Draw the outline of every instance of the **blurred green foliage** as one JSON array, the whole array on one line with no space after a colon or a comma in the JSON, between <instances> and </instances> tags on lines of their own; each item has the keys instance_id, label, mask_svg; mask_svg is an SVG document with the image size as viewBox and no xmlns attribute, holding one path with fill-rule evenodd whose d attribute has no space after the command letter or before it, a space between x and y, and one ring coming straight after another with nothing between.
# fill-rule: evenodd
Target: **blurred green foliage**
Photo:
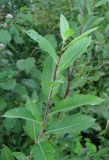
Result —
<instances>
[{"instance_id":1,"label":"blurred green foliage","mask_svg":"<svg viewBox=\"0 0 109 160\"><path fill-rule=\"evenodd\" d=\"M40 82L43 63L46 57L46 54L35 42L28 38L24 30L27 30L33 28L48 39L53 45L57 52L61 45L61 38L59 32L59 17L62 12L67 18L71 28L73 28L74 33L73 38L90 29L95 27L99 27L92 35L94 43L88 48L87 52L76 61L72 80L70 88L70 94L77 93L91 94L96 95L105 99L104 103L98 106L89 107L89 106L81 108L81 112L90 115L97 119L95 126L90 130L83 132L77 136L67 134L63 137L52 137L50 142L61 156L61 160L80 160L78 159L89 160L91 159L96 160L109 160L109 127L108 123L109 117L109 8L109 0L57 0L53 1L47 0L0 0L0 140L1 160L13 160L15 156L17 160L22 160L26 159L24 153L28 156L33 142L32 137L34 137L32 130L29 132L29 136L26 134L31 127L31 123L25 123L21 120L17 119L5 119L1 116L9 109L20 106L21 107L27 105L26 100L30 97L38 101L38 97L43 103L36 102L39 108L44 108L45 97L40 94L41 86ZM59 97L55 97L55 102L59 101L61 95L65 92L67 84L67 79L64 79L64 86L61 88ZM66 71L64 75L68 75L68 71ZM59 154L55 155L59 160ZM9 17L11 13L12 17L10 19ZM19 150L19 153L15 152ZM14 155L13 157L12 151Z\"/></svg>"}]
</instances>

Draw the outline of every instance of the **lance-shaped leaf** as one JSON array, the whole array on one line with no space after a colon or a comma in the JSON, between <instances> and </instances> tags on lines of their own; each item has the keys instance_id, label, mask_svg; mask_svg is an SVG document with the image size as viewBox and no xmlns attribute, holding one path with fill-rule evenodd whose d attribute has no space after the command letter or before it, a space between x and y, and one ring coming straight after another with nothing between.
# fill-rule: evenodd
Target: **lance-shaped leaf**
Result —
<instances>
[{"instance_id":1,"label":"lance-shaped leaf","mask_svg":"<svg viewBox=\"0 0 109 160\"><path fill-rule=\"evenodd\" d=\"M98 29L98 27L91 29L85 32L81 35L76 38L69 43L66 47L67 49L69 47L82 38L86 37L87 36L91 33Z\"/></svg>"},{"instance_id":2,"label":"lance-shaped leaf","mask_svg":"<svg viewBox=\"0 0 109 160\"><path fill-rule=\"evenodd\" d=\"M14 108L9 110L5 113L3 117L12 118L19 118L32 121L36 122L37 121L34 115L26 109L22 107L17 107L19 108Z\"/></svg>"},{"instance_id":3,"label":"lance-shaped leaf","mask_svg":"<svg viewBox=\"0 0 109 160\"><path fill-rule=\"evenodd\" d=\"M89 128L93 125L95 120L92 117L84 115L77 114L75 115L64 117L60 120L52 120L52 122L50 122L46 128L46 134L51 133L68 133L72 132L73 133L77 133L81 131L83 131Z\"/></svg>"},{"instance_id":4,"label":"lance-shaped leaf","mask_svg":"<svg viewBox=\"0 0 109 160\"><path fill-rule=\"evenodd\" d=\"M25 32L34 40L39 43L39 44L41 48L42 49L46 52L49 53L49 54L53 59L56 63L57 59L57 56L55 50L50 42L44 37L38 34L35 30L32 29Z\"/></svg>"},{"instance_id":5,"label":"lance-shaped leaf","mask_svg":"<svg viewBox=\"0 0 109 160\"><path fill-rule=\"evenodd\" d=\"M24 127L24 129L28 136L35 140L35 142L37 138L38 138L41 126L39 123L30 121L26 121ZM41 121L41 115L38 109L38 104L33 101L30 99L28 99L26 105L25 104L26 109L34 115L35 118L36 116L37 121Z\"/></svg>"},{"instance_id":6,"label":"lance-shaped leaf","mask_svg":"<svg viewBox=\"0 0 109 160\"><path fill-rule=\"evenodd\" d=\"M76 1L77 5L77 6L81 14L83 12L84 2L83 0L78 0Z\"/></svg>"},{"instance_id":7,"label":"lance-shaped leaf","mask_svg":"<svg viewBox=\"0 0 109 160\"><path fill-rule=\"evenodd\" d=\"M60 19L60 30L61 36L63 40L64 42L66 38L65 34L68 29L69 31L69 25L67 20L64 16L64 15L61 14Z\"/></svg>"},{"instance_id":8,"label":"lance-shaped leaf","mask_svg":"<svg viewBox=\"0 0 109 160\"><path fill-rule=\"evenodd\" d=\"M64 112L69 111L81 106L86 105L98 105L104 101L104 100L96 96L90 95L76 94L76 95L71 96L73 97L69 97L65 99L60 102L55 106L54 106L52 111L53 111L51 114L58 112Z\"/></svg>"},{"instance_id":9,"label":"lance-shaped leaf","mask_svg":"<svg viewBox=\"0 0 109 160\"><path fill-rule=\"evenodd\" d=\"M41 78L41 82L43 93L47 96L48 96L51 89L53 85L54 80L53 82L55 70L55 64L52 59L51 57L47 57L46 61L45 59L45 64L44 65L42 74ZM55 82L55 86L54 84L52 95L55 95L57 93L60 83L62 83L62 81L58 81L58 83ZM58 79L58 76L57 77Z\"/></svg>"},{"instance_id":10,"label":"lance-shaped leaf","mask_svg":"<svg viewBox=\"0 0 109 160\"><path fill-rule=\"evenodd\" d=\"M55 160L54 156L55 154L55 152L52 146L47 142L41 142L36 144L35 144L32 149L32 153L34 160Z\"/></svg>"},{"instance_id":11,"label":"lance-shaped leaf","mask_svg":"<svg viewBox=\"0 0 109 160\"><path fill-rule=\"evenodd\" d=\"M93 9L94 1L92 0L90 0L86 2L86 4L87 10L89 15L92 15L93 11Z\"/></svg>"},{"instance_id":12,"label":"lance-shaped leaf","mask_svg":"<svg viewBox=\"0 0 109 160\"><path fill-rule=\"evenodd\" d=\"M89 45L90 45L91 41L91 38L89 37L84 37L80 39L73 44L68 48L66 50L62 56L58 67L58 72L60 72L64 70L72 64L75 59L76 59L84 53Z\"/></svg>"}]
</instances>

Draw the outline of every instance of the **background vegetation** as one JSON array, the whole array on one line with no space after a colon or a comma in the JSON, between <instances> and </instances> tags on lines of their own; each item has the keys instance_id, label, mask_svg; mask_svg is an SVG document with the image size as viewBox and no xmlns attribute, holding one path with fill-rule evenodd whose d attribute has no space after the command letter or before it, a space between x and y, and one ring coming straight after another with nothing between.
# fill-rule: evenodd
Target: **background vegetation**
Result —
<instances>
[{"instance_id":1,"label":"background vegetation","mask_svg":"<svg viewBox=\"0 0 109 160\"><path fill-rule=\"evenodd\" d=\"M80 157L86 160L109 160L109 85L109 8L109 0L57 0L53 1L47 0L0 0L0 142L1 160L13 160L12 153L17 151L22 152L27 156L29 155L33 141L32 133L27 131L32 128L23 121L19 119L13 119L3 118L2 115L9 109L20 106L24 106L28 97L30 97L37 102L38 96L41 101L38 106L43 108L45 99L40 93L41 87L40 80L44 62L47 55L36 43L28 37L24 30L28 30L32 28L45 37L51 42L56 50L61 49L61 39L59 31L60 25L59 26L60 13L64 14L74 32L73 39L91 28L99 27L96 31L92 33L93 42L87 50L87 52L81 56L81 58L77 59L74 65L72 80L70 87L70 95L76 93L89 94L98 96L105 100L101 105L93 106L88 105L78 109L81 113L92 116L97 120L94 126L90 129L77 135L67 134L63 136L52 137L49 141L57 151L56 158L59 159L75 159L79 160ZM59 101L61 95L65 92L67 85L67 79L64 80L64 85L59 96L55 96L55 102ZM16 159L20 160L24 160L20 154L20 156L15 154ZM66 71L64 75L68 75L68 71ZM31 160L31 157L27 158Z\"/></svg>"}]
</instances>

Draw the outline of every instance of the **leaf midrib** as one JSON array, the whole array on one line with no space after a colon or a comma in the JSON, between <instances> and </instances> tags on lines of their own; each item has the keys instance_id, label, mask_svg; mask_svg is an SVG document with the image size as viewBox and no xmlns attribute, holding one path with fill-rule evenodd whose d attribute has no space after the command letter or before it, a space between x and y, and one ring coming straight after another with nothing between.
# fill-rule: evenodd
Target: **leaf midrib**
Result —
<instances>
[{"instance_id":1,"label":"leaf midrib","mask_svg":"<svg viewBox=\"0 0 109 160\"><path fill-rule=\"evenodd\" d=\"M47 160L46 156L40 143L38 143L39 146L43 155L44 159Z\"/></svg>"},{"instance_id":2,"label":"leaf midrib","mask_svg":"<svg viewBox=\"0 0 109 160\"><path fill-rule=\"evenodd\" d=\"M71 126L76 127L81 125L82 124L78 124L74 125L70 125L70 126L57 129L46 132L45 134L47 134L51 132L55 132L61 130L67 129L73 127ZM94 123L94 118L93 121ZM88 122L84 123L85 124Z\"/></svg>"},{"instance_id":3,"label":"leaf midrib","mask_svg":"<svg viewBox=\"0 0 109 160\"><path fill-rule=\"evenodd\" d=\"M75 54L71 55L73 56L71 57L62 65L61 64L61 68L60 66L58 71L59 73L61 69L62 71L64 67L67 63L69 63L70 60L73 59L74 56L79 52L81 51L79 50L83 50L84 46L83 46L78 50L76 49L74 50ZM85 48L86 49L89 44L89 42ZM88 38L88 40L89 40L89 39ZM76 50L76 51L75 52L75 50ZM62 62L62 61L61 60L61 62Z\"/></svg>"}]
</instances>

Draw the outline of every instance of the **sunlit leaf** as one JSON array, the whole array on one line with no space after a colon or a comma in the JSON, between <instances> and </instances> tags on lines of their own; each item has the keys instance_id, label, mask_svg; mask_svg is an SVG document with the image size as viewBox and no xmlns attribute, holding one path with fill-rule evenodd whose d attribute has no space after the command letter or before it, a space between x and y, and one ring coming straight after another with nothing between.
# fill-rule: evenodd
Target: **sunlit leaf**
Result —
<instances>
[{"instance_id":1,"label":"sunlit leaf","mask_svg":"<svg viewBox=\"0 0 109 160\"><path fill-rule=\"evenodd\" d=\"M61 14L60 19L60 30L61 36L63 40L63 42L66 38L65 34L68 29L69 29L69 25L67 20L64 16L64 15Z\"/></svg>"}]
</instances>

